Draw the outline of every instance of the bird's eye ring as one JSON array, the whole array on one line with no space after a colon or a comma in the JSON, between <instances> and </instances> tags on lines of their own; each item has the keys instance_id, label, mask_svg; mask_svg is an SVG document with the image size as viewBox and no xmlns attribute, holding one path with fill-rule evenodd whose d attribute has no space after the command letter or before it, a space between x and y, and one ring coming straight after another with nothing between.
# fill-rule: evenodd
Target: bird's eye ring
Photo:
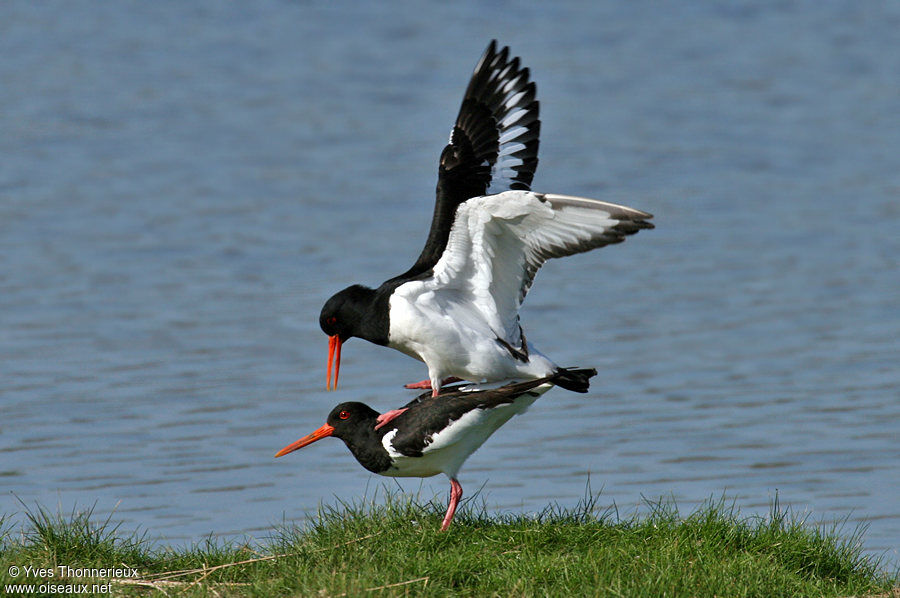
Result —
<instances>
[{"instance_id":1,"label":"bird's eye ring","mask_svg":"<svg viewBox=\"0 0 900 598\"><path fill-rule=\"evenodd\" d=\"M339 419L344 420L348 419L350 416L350 412L346 411L347 410L342 410L338 415Z\"/></svg>"},{"instance_id":2,"label":"bird's eye ring","mask_svg":"<svg viewBox=\"0 0 900 598\"><path fill-rule=\"evenodd\" d=\"M332 325L336 324L337 320L338 319L334 316L327 318L326 322L328 325Z\"/></svg>"}]
</instances>

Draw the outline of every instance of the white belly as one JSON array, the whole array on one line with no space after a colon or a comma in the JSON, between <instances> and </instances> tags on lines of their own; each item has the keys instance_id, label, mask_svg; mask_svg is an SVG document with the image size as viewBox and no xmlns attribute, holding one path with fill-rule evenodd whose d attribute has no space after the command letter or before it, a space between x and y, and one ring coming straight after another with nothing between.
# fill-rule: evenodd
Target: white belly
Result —
<instances>
[{"instance_id":1,"label":"white belly","mask_svg":"<svg viewBox=\"0 0 900 598\"><path fill-rule=\"evenodd\" d=\"M452 292L443 289L439 297L433 292L418 293L415 286L422 283L414 282L400 286L390 298L389 346L426 363L432 380L454 376L474 382L490 382L519 378L535 378L549 375L556 369L555 364L529 345L529 358L527 363L515 358L497 339L498 335L478 312L463 300L455 301Z\"/></svg>"}]
</instances>

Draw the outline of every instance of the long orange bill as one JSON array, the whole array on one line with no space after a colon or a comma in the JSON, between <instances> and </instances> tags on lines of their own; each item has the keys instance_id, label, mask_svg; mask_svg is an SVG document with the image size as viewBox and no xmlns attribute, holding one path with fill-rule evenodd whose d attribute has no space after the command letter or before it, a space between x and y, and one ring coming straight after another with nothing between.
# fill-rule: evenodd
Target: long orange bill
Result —
<instances>
[{"instance_id":1,"label":"long orange bill","mask_svg":"<svg viewBox=\"0 0 900 598\"><path fill-rule=\"evenodd\" d=\"M310 434L283 448L279 452L275 454L276 458L290 453L306 446L321 439L332 435L335 428L325 423L324 425Z\"/></svg>"},{"instance_id":2,"label":"long orange bill","mask_svg":"<svg viewBox=\"0 0 900 598\"><path fill-rule=\"evenodd\" d=\"M327 368L326 390L336 390L337 388L340 365L341 357L341 351L342 341L338 335L333 335L329 337L329 348ZM334 380L332 388L332 365L334 365Z\"/></svg>"}]
</instances>

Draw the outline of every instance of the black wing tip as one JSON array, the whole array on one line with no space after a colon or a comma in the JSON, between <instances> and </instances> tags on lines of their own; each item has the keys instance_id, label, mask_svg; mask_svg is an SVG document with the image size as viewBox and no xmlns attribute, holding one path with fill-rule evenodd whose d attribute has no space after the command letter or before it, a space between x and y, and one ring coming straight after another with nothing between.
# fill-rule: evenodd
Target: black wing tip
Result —
<instances>
[{"instance_id":1,"label":"black wing tip","mask_svg":"<svg viewBox=\"0 0 900 598\"><path fill-rule=\"evenodd\" d=\"M648 222L646 219L652 218L652 215L644 214L642 216L621 221L611 229L626 235L631 235L636 233L641 230L650 230L655 228L655 226L652 222Z\"/></svg>"},{"instance_id":2,"label":"black wing tip","mask_svg":"<svg viewBox=\"0 0 900 598\"><path fill-rule=\"evenodd\" d=\"M497 47L498 43L496 39L492 39L485 50L474 68L474 72L478 72L484 64L492 62L497 53Z\"/></svg>"},{"instance_id":3,"label":"black wing tip","mask_svg":"<svg viewBox=\"0 0 900 598\"><path fill-rule=\"evenodd\" d=\"M499 62L503 62L505 63L510 51L509 46L503 46L498 50L498 42L496 39L492 39L478 61L472 72L476 74L483 70L485 65L493 65Z\"/></svg>"},{"instance_id":4,"label":"black wing tip","mask_svg":"<svg viewBox=\"0 0 900 598\"><path fill-rule=\"evenodd\" d=\"M562 388L575 392L584 393L588 392L590 384L590 379L597 374L597 370L593 368L585 368L581 369L575 368L560 368L557 372L550 377L550 382Z\"/></svg>"},{"instance_id":5,"label":"black wing tip","mask_svg":"<svg viewBox=\"0 0 900 598\"><path fill-rule=\"evenodd\" d=\"M497 141L489 147L483 146L486 151L476 153L473 157L477 163L487 162L493 166L496 162L501 148L508 143L520 143L526 146L517 152L515 157L521 159L522 163L511 168L516 173L510 178L521 186L526 185L529 189L536 169L540 127L539 113L540 103L536 100L537 88L536 83L530 80L530 68L520 66L521 60L519 56L511 56L508 45L498 49L499 44L495 38L489 44L484 54L478 62L466 90L456 123L470 137L493 137ZM522 133L500 145L499 139L505 132L521 128ZM485 193L492 183L490 178L485 182ZM471 114L476 106L486 108ZM515 120L511 122L507 120L511 115ZM488 118L483 117L485 112L489 114Z\"/></svg>"},{"instance_id":6,"label":"black wing tip","mask_svg":"<svg viewBox=\"0 0 900 598\"><path fill-rule=\"evenodd\" d=\"M492 39L479 60L469 81L448 144L441 154L438 171L437 200L428 241L416 267L432 267L443 251L457 206L466 200L500 188L529 190L537 167L540 129L539 102L535 99L537 86L530 80L530 70L520 67L520 57L511 57L508 45L498 49L498 40ZM501 168L496 168L502 151L505 160ZM500 143L505 133L507 139Z\"/></svg>"}]
</instances>

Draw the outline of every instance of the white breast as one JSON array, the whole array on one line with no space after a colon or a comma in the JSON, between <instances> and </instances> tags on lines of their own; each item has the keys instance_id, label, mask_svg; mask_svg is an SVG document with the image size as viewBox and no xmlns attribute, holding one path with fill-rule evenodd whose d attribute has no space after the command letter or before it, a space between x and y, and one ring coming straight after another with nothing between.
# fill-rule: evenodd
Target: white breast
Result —
<instances>
[{"instance_id":1,"label":"white breast","mask_svg":"<svg viewBox=\"0 0 900 598\"><path fill-rule=\"evenodd\" d=\"M502 336L502 332L494 330L470 296L451 288L432 290L433 280L407 282L398 287L390 298L389 346L425 362L429 369L429 377L434 380L454 376L475 382L504 380L520 377L536 378L550 374L555 368L554 364L531 346L531 359L527 364L517 360L495 339Z\"/></svg>"}]
</instances>

